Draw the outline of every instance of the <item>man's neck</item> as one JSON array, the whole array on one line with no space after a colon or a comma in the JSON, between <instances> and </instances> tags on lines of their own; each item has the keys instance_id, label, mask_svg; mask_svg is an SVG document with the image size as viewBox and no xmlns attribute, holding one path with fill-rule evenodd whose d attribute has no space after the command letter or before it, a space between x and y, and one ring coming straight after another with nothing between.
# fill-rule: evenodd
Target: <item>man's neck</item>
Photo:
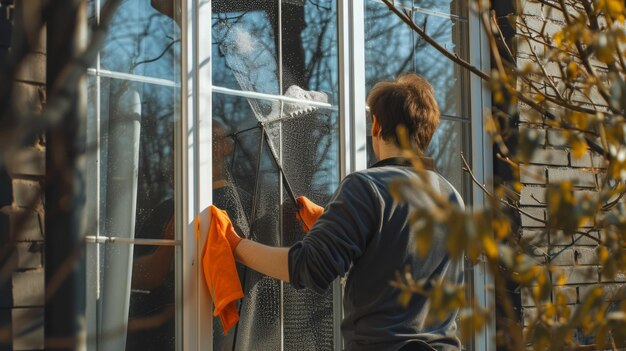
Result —
<instances>
[{"instance_id":1,"label":"man's neck","mask_svg":"<svg viewBox=\"0 0 626 351\"><path fill-rule=\"evenodd\" d=\"M383 143L385 144L380 144L378 152L378 160L382 160L393 157L400 157L404 156L404 154L403 150L399 147L394 144L396 143Z\"/></svg>"}]
</instances>

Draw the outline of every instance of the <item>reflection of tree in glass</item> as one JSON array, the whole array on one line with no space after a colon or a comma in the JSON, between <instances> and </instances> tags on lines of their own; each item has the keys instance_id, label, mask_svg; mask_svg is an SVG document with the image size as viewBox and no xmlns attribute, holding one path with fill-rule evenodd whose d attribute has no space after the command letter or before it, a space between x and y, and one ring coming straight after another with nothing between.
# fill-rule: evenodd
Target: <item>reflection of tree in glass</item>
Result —
<instances>
[{"instance_id":1,"label":"reflection of tree in glass","mask_svg":"<svg viewBox=\"0 0 626 351\"><path fill-rule=\"evenodd\" d=\"M180 40L180 31L177 24L171 19L158 12L147 3L139 2L124 2L121 6L111 24L107 38L101 53L101 68L118 72L129 73L154 77L178 82L180 49L180 45L176 45Z\"/></svg>"},{"instance_id":2,"label":"reflection of tree in glass","mask_svg":"<svg viewBox=\"0 0 626 351\"><path fill-rule=\"evenodd\" d=\"M375 1L367 1L366 6L365 44L366 72L366 85L368 89L376 82L392 78L404 72L412 71L425 77L433 86L442 114L450 114L456 116L463 116L459 111L464 108L458 104L461 100L459 83L462 83L460 70L432 48L409 28L383 4ZM462 35L458 32L461 19L453 19L446 14L458 12L456 1L440 2L429 0L414 2L415 9L411 14L418 24L424 28L430 36L447 47L462 56L463 44L461 40ZM455 124L442 122L433 140L427 153L436 160L439 171L443 172L456 186L461 185L459 149L461 145L460 131ZM408 10L412 4L406 4Z\"/></svg>"},{"instance_id":3,"label":"reflection of tree in glass","mask_svg":"<svg viewBox=\"0 0 626 351\"><path fill-rule=\"evenodd\" d=\"M101 68L123 73L128 73L158 78L175 82L180 81L180 31L178 25L169 17L159 12L148 3L127 1L122 4L111 24L107 39L101 53ZM140 166L138 188L138 207L141 215L142 208L150 208L153 203L157 203L166 197L171 196L173 157L173 123L175 119L175 111L180 104L177 102L178 88L166 87L153 84L143 84L128 80L116 80L111 80L109 95L104 101L108 101L110 106L104 106L112 113L116 113L116 106L122 95L129 89L137 90L141 97L141 111L142 116L141 135Z\"/></svg>"},{"instance_id":4,"label":"reflection of tree in glass","mask_svg":"<svg viewBox=\"0 0 626 351\"><path fill-rule=\"evenodd\" d=\"M375 82L386 79L390 79L401 73L413 70L413 57L412 42L413 35L402 22L398 21L396 17L385 7L378 3L373 1L367 1L366 6L365 41L365 48L366 90L369 91Z\"/></svg>"},{"instance_id":5,"label":"reflection of tree in glass","mask_svg":"<svg viewBox=\"0 0 626 351\"><path fill-rule=\"evenodd\" d=\"M283 92L293 84L309 90L320 90L331 93L336 92L337 72L336 38L336 13L334 3L325 7L313 2L302 2L282 3L282 34L278 35L277 7L227 2L214 4L213 32L214 48L213 84L244 90L276 94L281 86ZM320 165L320 171L327 172L336 156L328 153L330 140L327 136L330 131L328 117L312 114L301 117L290 125L298 125L298 130L293 131L301 134L297 143L285 145L281 148L301 157L300 161L288 167L295 174L309 176L303 181L309 189L315 175L310 172L311 165ZM216 116L224 116L224 122L232 130L240 130L257 122L248 115L250 109L240 105L244 101L238 100L235 106L229 106L228 111L219 111L224 107L217 101L213 111ZM256 100L247 100L258 120L267 115L267 106ZM283 133L290 133L285 123ZM277 57L282 53L282 61ZM275 105L274 109L282 109Z\"/></svg>"},{"instance_id":6,"label":"reflection of tree in glass","mask_svg":"<svg viewBox=\"0 0 626 351\"><path fill-rule=\"evenodd\" d=\"M415 43L415 71L428 79L435 89L437 100L440 105L441 113L457 116L463 115L463 107L457 105L459 104L462 80L462 71L456 66L445 60L441 54L437 52L427 43L418 36L416 36ZM457 21L447 18L425 15L419 15L415 17L420 26L426 29L427 33L438 42L461 57L464 57L465 53L462 39L463 35L459 32L466 23Z\"/></svg>"},{"instance_id":7,"label":"reflection of tree in glass","mask_svg":"<svg viewBox=\"0 0 626 351\"><path fill-rule=\"evenodd\" d=\"M465 109L460 102L463 72L431 47L411 30L382 4L375 1L367 1L366 7L365 42L366 76L366 87L368 91L376 81L391 79L401 73L410 71L420 74L430 81L434 88L442 113L457 116L465 115ZM458 1L439 2L429 1L418 1L410 13L416 22L423 26L431 37L461 57L465 57L465 45L463 28L467 27L467 18L458 15Z\"/></svg>"},{"instance_id":8,"label":"reflection of tree in glass","mask_svg":"<svg viewBox=\"0 0 626 351\"><path fill-rule=\"evenodd\" d=\"M175 104L174 99L179 90L174 88L161 87L145 84L143 92L143 105L142 134L140 154L140 174L138 187L140 194L144 194L154 201L170 196L173 189L173 143L175 112L174 108Z\"/></svg>"}]
</instances>

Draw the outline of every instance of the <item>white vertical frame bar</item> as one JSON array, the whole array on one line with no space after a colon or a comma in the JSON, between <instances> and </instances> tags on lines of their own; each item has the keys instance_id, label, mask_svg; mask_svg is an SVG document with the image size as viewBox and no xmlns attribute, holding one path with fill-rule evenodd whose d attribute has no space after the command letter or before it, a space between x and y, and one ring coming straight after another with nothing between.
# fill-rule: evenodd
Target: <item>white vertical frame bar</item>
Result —
<instances>
[{"instance_id":1,"label":"white vertical frame bar","mask_svg":"<svg viewBox=\"0 0 626 351\"><path fill-rule=\"evenodd\" d=\"M349 174L351 161L353 157L350 151L351 140L350 125L349 121L350 119L352 108L350 101L351 88L352 84L350 76L350 65L351 61L350 48L350 27L351 17L349 5L350 0L337 0L338 42L338 50L339 98L339 154L340 176L342 178ZM343 316L343 291L340 278L334 281L332 286L333 292L333 343L335 351L339 351L343 349L343 342L340 330L340 327Z\"/></svg>"},{"instance_id":2,"label":"white vertical frame bar","mask_svg":"<svg viewBox=\"0 0 626 351\"><path fill-rule=\"evenodd\" d=\"M197 54L197 80L195 96L197 107L195 119L197 123L196 161L194 166L197 170L193 190L197 195L197 206L194 212L194 217L200 215L202 228L208 228L200 233L208 233L209 220L206 209L212 204L212 141L212 65L211 56L212 42L211 21L212 9L210 0L198 0L196 24L197 41L194 43ZM212 302L208 289L204 281L201 262L201 254L207 236L202 236L196 246L197 258L197 270L199 305L198 311L199 315L198 322L198 350L212 350L213 342L213 332Z\"/></svg>"},{"instance_id":3,"label":"white vertical frame bar","mask_svg":"<svg viewBox=\"0 0 626 351\"><path fill-rule=\"evenodd\" d=\"M349 174L351 167L353 155L351 153L352 138L350 130L350 116L352 115L351 92L352 83L350 75L351 67L351 44L350 29L352 19L350 9L350 0L337 0L338 12L338 25L339 87L339 117L340 139L340 177L342 178Z\"/></svg>"},{"instance_id":4,"label":"white vertical frame bar","mask_svg":"<svg viewBox=\"0 0 626 351\"><path fill-rule=\"evenodd\" d=\"M197 350L197 337L198 331L195 326L197 322L198 301L196 269L197 270L195 245L189 240L188 225L189 210L194 208L195 200L193 193L189 192L189 184L193 184L193 179L190 175L194 174L193 164L188 162L194 158L192 134L188 134L188 130L193 128L193 118L196 109L193 100L195 68L195 57L194 46L196 21L195 0L181 0L181 114L180 123L175 124L175 219L182 219L176 221L176 231L182 235L182 269L177 269L176 272L182 272L182 294L178 294L176 303L182 302L182 316L181 323L177 323L177 335L182 330L182 350ZM180 342L176 342L176 349L180 351ZM178 324L182 324L182 328L178 328Z\"/></svg>"},{"instance_id":5,"label":"white vertical frame bar","mask_svg":"<svg viewBox=\"0 0 626 351\"><path fill-rule=\"evenodd\" d=\"M201 230L208 228L207 208L212 202L212 188L210 180L212 176L211 93L211 30L211 0L182 0L182 17L181 21L183 29L182 72L182 116L179 130L177 132L180 148L177 170L176 192L182 200L177 207L177 218L183 219L178 227L182 234L182 304L183 308L182 323L182 346L184 350L212 350L212 306L209 293L203 281L203 274L201 268L201 254L206 238L202 236L196 242L195 233L195 217L200 216Z\"/></svg>"},{"instance_id":6,"label":"white vertical frame bar","mask_svg":"<svg viewBox=\"0 0 626 351\"><path fill-rule=\"evenodd\" d=\"M354 171L366 168L367 164L366 132L365 97L364 21L364 1L337 0L339 61L339 88L340 92L339 109L340 143L340 177L343 178ZM335 350L343 350L343 343L340 328L343 315L343 307L342 302L343 288L339 278L333 282L333 317L334 329L333 342Z\"/></svg>"},{"instance_id":7,"label":"white vertical frame bar","mask_svg":"<svg viewBox=\"0 0 626 351\"><path fill-rule=\"evenodd\" d=\"M339 110L340 124L340 156L344 158L341 161L340 174L343 179L348 173L367 168L366 132L365 97L365 81L364 26L365 18L363 1L338 0L339 44L339 68L340 102Z\"/></svg>"},{"instance_id":8,"label":"white vertical frame bar","mask_svg":"<svg viewBox=\"0 0 626 351\"><path fill-rule=\"evenodd\" d=\"M352 156L350 173L367 168L367 135L365 77L365 1L349 1L351 22L350 29L351 62L350 67L351 68L350 77L352 84L350 99L351 107L351 125L352 139L351 152Z\"/></svg>"},{"instance_id":9,"label":"white vertical frame bar","mask_svg":"<svg viewBox=\"0 0 626 351\"><path fill-rule=\"evenodd\" d=\"M491 106L491 95L485 83L477 75L471 74L470 79L471 123L472 157L472 169L477 179L489 187L488 182L493 174L493 162L491 148L492 143L484 128L483 115ZM478 14L472 9L468 9L469 27L469 48L470 62L483 71L490 71L490 59L488 42ZM473 281L474 295L482 307L494 311L493 278L488 272L485 263L479 262L474 269ZM475 335L474 349L483 351L491 351L495 349L495 317L479 334ZM485 197L483 192L478 186L472 186L472 193L473 204L477 209L485 205Z\"/></svg>"}]
</instances>

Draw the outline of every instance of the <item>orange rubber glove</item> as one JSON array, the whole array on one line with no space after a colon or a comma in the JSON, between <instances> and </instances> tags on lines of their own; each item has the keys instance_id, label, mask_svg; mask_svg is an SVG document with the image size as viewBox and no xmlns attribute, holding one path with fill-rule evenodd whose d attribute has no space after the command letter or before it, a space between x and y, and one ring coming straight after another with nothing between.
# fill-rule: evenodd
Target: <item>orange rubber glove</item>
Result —
<instances>
[{"instance_id":1,"label":"orange rubber glove","mask_svg":"<svg viewBox=\"0 0 626 351\"><path fill-rule=\"evenodd\" d=\"M234 229L233 230L229 230L226 235L226 237L233 252L234 253L236 248L238 244L244 239L238 235Z\"/></svg>"},{"instance_id":2,"label":"orange rubber glove","mask_svg":"<svg viewBox=\"0 0 626 351\"><path fill-rule=\"evenodd\" d=\"M305 196L299 196L296 200L299 205L299 208L296 214L297 218L303 222L303 229L306 233L311 229L317 220L324 212L324 208L314 203Z\"/></svg>"}]
</instances>

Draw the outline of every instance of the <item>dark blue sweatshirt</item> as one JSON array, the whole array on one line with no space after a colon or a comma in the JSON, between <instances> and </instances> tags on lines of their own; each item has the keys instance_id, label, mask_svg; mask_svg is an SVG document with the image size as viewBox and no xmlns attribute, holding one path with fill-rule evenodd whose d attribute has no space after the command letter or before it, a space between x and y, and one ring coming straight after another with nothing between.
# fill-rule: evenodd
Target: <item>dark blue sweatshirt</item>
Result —
<instances>
[{"instance_id":1,"label":"dark blue sweatshirt","mask_svg":"<svg viewBox=\"0 0 626 351\"><path fill-rule=\"evenodd\" d=\"M390 181L403 177L417 177L416 173L408 164L406 159L391 158L383 160L366 170L350 174L342 182L322 215L305 238L291 247L289 251L289 272L291 284L296 288L308 288L321 292L327 289L333 280L348 273L344 293L344 317L341 328L346 350L397 350L409 342L422 342L438 350L460 350L460 343L456 335L456 313L437 325L425 325L424 321L429 311L429 300L423 295L414 295L406 308L398 303L399 290L388 283L395 278L396 272L402 272L409 266L415 280L423 279L427 281L440 277L458 283L463 282L463 261L451 261L445 249L446 230L444 226L436 226L430 248L425 258L417 255L408 217L410 210L409 204L394 201L390 192ZM449 182L431 169L426 174L431 187L446 197L462 205L461 197ZM425 206L432 206L432 201L422 192L416 191L417 202ZM432 164L432 160L424 159L427 166Z\"/></svg>"}]
</instances>

